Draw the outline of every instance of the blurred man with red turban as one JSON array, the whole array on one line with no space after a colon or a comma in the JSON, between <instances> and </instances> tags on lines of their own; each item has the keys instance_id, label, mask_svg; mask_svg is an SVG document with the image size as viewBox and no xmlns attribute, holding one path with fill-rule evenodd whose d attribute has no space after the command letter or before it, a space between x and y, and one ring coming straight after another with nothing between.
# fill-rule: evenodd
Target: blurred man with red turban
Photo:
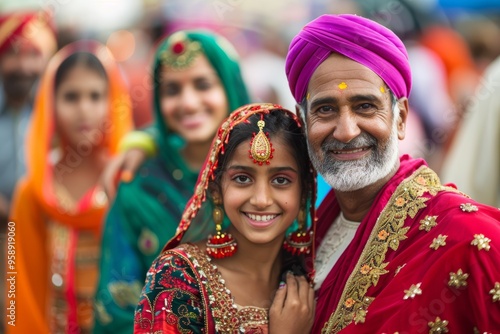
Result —
<instances>
[{"instance_id":1,"label":"blurred man with red turban","mask_svg":"<svg viewBox=\"0 0 500 334\"><path fill-rule=\"evenodd\" d=\"M3 229L5 223L12 194L16 182L25 172L24 146L26 129L30 117L37 80L42 73L48 60L57 48L55 29L51 21L51 16L46 12L16 12L0 16L0 152L3 152L0 156L0 225Z\"/></svg>"},{"instance_id":2,"label":"blurred man with red turban","mask_svg":"<svg viewBox=\"0 0 500 334\"><path fill-rule=\"evenodd\" d=\"M10 204L16 183L25 172L25 136L33 105L33 101L36 90L36 83L42 73L49 59L57 48L55 27L52 23L50 15L46 12L16 12L8 14L0 14L0 156L0 245L4 244ZM0 252L0 268L5 269L5 249L3 246ZM0 288L3 292L5 281L4 276L5 270L2 270ZM4 315L0 321L0 333L6 319ZM4 309L4 301L0 299L0 306Z\"/></svg>"}]
</instances>

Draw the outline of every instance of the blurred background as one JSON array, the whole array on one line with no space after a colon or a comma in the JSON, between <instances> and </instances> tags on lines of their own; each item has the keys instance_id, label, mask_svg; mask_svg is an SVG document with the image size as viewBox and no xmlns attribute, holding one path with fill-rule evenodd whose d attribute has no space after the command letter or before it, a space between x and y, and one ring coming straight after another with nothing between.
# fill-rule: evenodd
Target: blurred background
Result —
<instances>
[{"instance_id":1,"label":"blurred background","mask_svg":"<svg viewBox=\"0 0 500 334\"><path fill-rule=\"evenodd\" d=\"M492 114L500 115L500 104L489 103L491 96L500 96L500 75L500 0L219 0L0 0L0 16L22 11L46 12L56 25L57 49L80 39L95 39L107 45L118 63L125 79L132 102L135 128L146 127L152 120L152 99L151 66L155 47L161 38L180 29L210 29L224 36L233 43L240 56L243 75L251 94L252 101L278 103L291 110L295 110L295 102L290 94L285 74L285 59L289 43L295 34L308 22L320 15L347 13L357 14L373 19L393 30L406 44L412 69L413 79L406 138L400 143L400 152L424 158L437 173L441 172L461 126L472 122L470 107L473 102L484 102L485 108L475 103L487 119L471 132L473 137L484 132L484 141L473 147L473 142L464 136L463 142L471 144L466 148L459 146L455 148L458 164L452 159L450 171L459 171L469 161L474 160L478 166L487 165L492 171L477 172L477 165L470 164L471 175L453 175L452 182L468 181L480 189L476 195L472 190L459 188L476 199L488 186L497 197L486 204L500 206L500 175L492 176L500 170L499 130L494 126L490 126L492 132L483 131L485 123L494 123ZM3 130L5 140L0 148L0 187L3 183L12 191L16 177L5 177L7 163L19 160L20 167L24 160L23 133L15 134L21 139L17 142ZM3 245L10 198L2 197L0 193L0 241ZM496 76L484 77L485 69L498 58ZM482 159L471 159L471 151L484 151ZM5 30L0 29L0 42L6 35ZM26 123L29 117L31 105L27 104ZM5 130L11 127L7 120L3 124ZM1 255L0 263L3 268L5 255ZM4 278L0 282L0 290L4 289ZM27 127L16 120L21 130ZM23 170L16 167L17 178ZM479 182L477 176L482 176L485 182ZM0 77L0 89L4 78Z\"/></svg>"},{"instance_id":2,"label":"blurred background","mask_svg":"<svg viewBox=\"0 0 500 334\"><path fill-rule=\"evenodd\" d=\"M408 137L402 144L402 150L416 156L427 158L432 167L438 170L456 129L485 68L500 54L500 0L361 0L252 0L55 0L1 0L0 12L5 13L27 9L49 11L56 22L59 48L80 38L94 38L106 44L120 63L134 104L134 119L136 126L141 127L151 120L149 68L155 44L162 36L183 28L206 28L217 31L233 42L242 59L244 74L255 101L274 101L293 109L295 104L289 92L284 72L284 59L290 40L305 23L322 14L329 13L356 13L373 19L392 29L403 39L409 50L414 76L413 89L410 102L413 112Z\"/></svg>"}]
</instances>

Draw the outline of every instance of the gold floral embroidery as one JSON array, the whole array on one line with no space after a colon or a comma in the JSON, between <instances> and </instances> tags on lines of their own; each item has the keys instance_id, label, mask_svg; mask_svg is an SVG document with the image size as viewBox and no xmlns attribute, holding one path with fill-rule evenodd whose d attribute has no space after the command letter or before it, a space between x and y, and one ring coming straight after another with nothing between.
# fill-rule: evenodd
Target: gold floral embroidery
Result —
<instances>
[{"instance_id":1,"label":"gold floral embroidery","mask_svg":"<svg viewBox=\"0 0 500 334\"><path fill-rule=\"evenodd\" d=\"M368 274L372 268L368 265L366 264L362 266L361 269L361 273L364 275Z\"/></svg>"},{"instance_id":2,"label":"gold floral embroidery","mask_svg":"<svg viewBox=\"0 0 500 334\"><path fill-rule=\"evenodd\" d=\"M406 263L405 263L402 265L398 266L395 270L394 276L396 276L401 270L405 265L406 267Z\"/></svg>"},{"instance_id":3,"label":"gold floral embroidery","mask_svg":"<svg viewBox=\"0 0 500 334\"><path fill-rule=\"evenodd\" d=\"M345 303L344 303L346 307L347 308L351 308L355 303L355 302L352 298L348 298L350 299L347 299Z\"/></svg>"},{"instance_id":4,"label":"gold floral embroidery","mask_svg":"<svg viewBox=\"0 0 500 334\"><path fill-rule=\"evenodd\" d=\"M380 240L385 240L389 235L389 233L387 231L383 230L381 230L378 234L379 241Z\"/></svg>"},{"instance_id":5,"label":"gold floral embroidery","mask_svg":"<svg viewBox=\"0 0 500 334\"><path fill-rule=\"evenodd\" d=\"M468 286L467 285L467 279L469 275L469 274L463 272L460 268L456 273L452 272L450 272L450 279L448 283L449 286L452 287L459 288Z\"/></svg>"},{"instance_id":6,"label":"gold floral embroidery","mask_svg":"<svg viewBox=\"0 0 500 334\"><path fill-rule=\"evenodd\" d=\"M489 251L491 247L489 243L491 242L491 239L490 239L486 237L482 234L476 234L474 235L474 239L471 243L471 245L477 246L478 250L480 250L484 249L487 251Z\"/></svg>"},{"instance_id":7,"label":"gold floral embroidery","mask_svg":"<svg viewBox=\"0 0 500 334\"><path fill-rule=\"evenodd\" d=\"M268 309L250 306L239 307L235 304L232 296L230 290L226 287L225 282L216 266L212 264L206 254L193 244L187 244L183 246L191 261L200 275L202 285L206 288L211 312L215 321L217 332L226 333L231 333L240 332L241 327L244 329L249 326L258 326L268 324Z\"/></svg>"},{"instance_id":8,"label":"gold floral embroidery","mask_svg":"<svg viewBox=\"0 0 500 334\"><path fill-rule=\"evenodd\" d=\"M413 299L416 295L420 295L422 294L422 290L420 289L421 283L417 283L419 284L412 284L408 290L404 290L405 294L406 295L402 298L405 299L411 298Z\"/></svg>"},{"instance_id":9,"label":"gold floral embroidery","mask_svg":"<svg viewBox=\"0 0 500 334\"><path fill-rule=\"evenodd\" d=\"M424 165L398 186L380 215L354 270L346 283L344 290L337 308L323 328L321 334L336 333L352 322L363 322L367 308L374 299L365 295L368 289L378 283L380 276L389 272L385 268L389 264L384 261L388 249L397 250L401 241L406 239L409 228L404 226L405 220L409 217L414 218L421 209L426 207L425 203L429 199L423 196L424 192L434 197L439 191L447 190L456 191L450 188L441 186L439 179L435 173ZM371 269L368 274L363 274L361 268L365 265L369 265ZM378 238L384 235L388 233L385 239Z\"/></svg>"},{"instance_id":10,"label":"gold floral embroidery","mask_svg":"<svg viewBox=\"0 0 500 334\"><path fill-rule=\"evenodd\" d=\"M430 327L429 334L442 333L448 333L448 327L447 329L448 321L446 320L441 320L440 317L436 317L435 321L433 322L429 322L428 325Z\"/></svg>"},{"instance_id":11,"label":"gold floral embroidery","mask_svg":"<svg viewBox=\"0 0 500 334\"><path fill-rule=\"evenodd\" d=\"M421 185L426 185L426 181L425 178L424 178L420 176L419 176L415 179L415 183L416 182Z\"/></svg>"},{"instance_id":12,"label":"gold floral embroidery","mask_svg":"<svg viewBox=\"0 0 500 334\"><path fill-rule=\"evenodd\" d=\"M460 209L465 212L474 212L478 211L478 207L477 206L470 203L464 203L460 205Z\"/></svg>"},{"instance_id":13,"label":"gold floral embroidery","mask_svg":"<svg viewBox=\"0 0 500 334\"><path fill-rule=\"evenodd\" d=\"M443 235L439 234L438 237L434 238L433 241L429 247L435 250L437 250L440 246L444 246L446 245L446 241L447 235Z\"/></svg>"},{"instance_id":14,"label":"gold floral embroidery","mask_svg":"<svg viewBox=\"0 0 500 334\"><path fill-rule=\"evenodd\" d=\"M434 227L437 225L436 218L437 220L437 216L426 216L425 218L420 221L420 225L419 230L424 230L427 232L428 232Z\"/></svg>"},{"instance_id":15,"label":"gold floral embroidery","mask_svg":"<svg viewBox=\"0 0 500 334\"><path fill-rule=\"evenodd\" d=\"M407 202L402 198L397 198L395 202L395 205L399 207L405 206L403 205Z\"/></svg>"},{"instance_id":16,"label":"gold floral embroidery","mask_svg":"<svg viewBox=\"0 0 500 334\"><path fill-rule=\"evenodd\" d=\"M365 297L361 303L360 302L359 306L354 308L353 319L355 323L356 324L365 322L367 311L366 311L368 307L373 300L375 298L369 297Z\"/></svg>"},{"instance_id":17,"label":"gold floral embroidery","mask_svg":"<svg viewBox=\"0 0 500 334\"><path fill-rule=\"evenodd\" d=\"M494 288L488 292L492 295L492 298L493 302L497 302L500 301L500 283L498 282L496 282Z\"/></svg>"}]
</instances>

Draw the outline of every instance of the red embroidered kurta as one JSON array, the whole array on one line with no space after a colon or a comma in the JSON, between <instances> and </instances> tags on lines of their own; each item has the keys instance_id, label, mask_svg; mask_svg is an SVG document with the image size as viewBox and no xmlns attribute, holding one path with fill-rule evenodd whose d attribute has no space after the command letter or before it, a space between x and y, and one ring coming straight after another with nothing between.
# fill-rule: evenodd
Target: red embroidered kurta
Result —
<instances>
[{"instance_id":1,"label":"red embroidered kurta","mask_svg":"<svg viewBox=\"0 0 500 334\"><path fill-rule=\"evenodd\" d=\"M209 257L194 244L183 244L173 249L162 252L152 265L146 276L146 282L135 314L134 325L134 333L179 333L186 334L203 333L207 334L224 333L268 334L268 310L250 306L240 306L234 303L233 298L216 266L211 263Z\"/></svg>"},{"instance_id":2,"label":"red embroidered kurta","mask_svg":"<svg viewBox=\"0 0 500 334\"><path fill-rule=\"evenodd\" d=\"M398 172L380 191L372 207L361 223L353 240L335 265L319 290L313 333L442 333L500 333L500 210L476 202L457 191L454 187L441 185L438 176L424 164L424 160L415 160L403 155ZM318 230L316 242L320 243L340 209L332 191L324 201L318 212Z\"/></svg>"}]
</instances>

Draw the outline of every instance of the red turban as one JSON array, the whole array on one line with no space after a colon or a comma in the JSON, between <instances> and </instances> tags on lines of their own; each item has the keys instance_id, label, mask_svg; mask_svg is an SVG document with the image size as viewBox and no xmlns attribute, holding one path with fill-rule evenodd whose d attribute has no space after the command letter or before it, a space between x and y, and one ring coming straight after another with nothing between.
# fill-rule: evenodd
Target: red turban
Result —
<instances>
[{"instance_id":1,"label":"red turban","mask_svg":"<svg viewBox=\"0 0 500 334\"><path fill-rule=\"evenodd\" d=\"M56 51L57 47L55 27L52 23L50 16L47 12L16 12L6 15L0 16L0 55L11 47L21 47L27 44L34 46L42 55L48 58Z\"/></svg>"}]
</instances>

